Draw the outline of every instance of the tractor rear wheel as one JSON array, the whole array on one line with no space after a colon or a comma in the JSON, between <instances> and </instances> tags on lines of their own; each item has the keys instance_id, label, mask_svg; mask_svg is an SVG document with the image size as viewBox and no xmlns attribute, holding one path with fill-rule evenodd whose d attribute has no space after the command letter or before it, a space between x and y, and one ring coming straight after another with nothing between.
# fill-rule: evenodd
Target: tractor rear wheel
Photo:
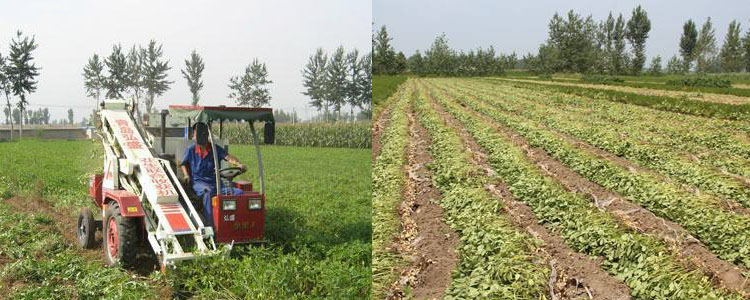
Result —
<instances>
[{"instance_id":1,"label":"tractor rear wheel","mask_svg":"<svg viewBox=\"0 0 750 300\"><path fill-rule=\"evenodd\" d=\"M97 227L92 212L90 208L83 208L80 213L78 218L77 231L77 236L79 244L82 248L89 249L94 248L95 238Z\"/></svg>"},{"instance_id":2,"label":"tractor rear wheel","mask_svg":"<svg viewBox=\"0 0 750 300\"><path fill-rule=\"evenodd\" d=\"M135 266L135 259L138 252L139 239L137 233L137 219L123 217L120 212L119 206L116 202L112 202L106 209L104 219L102 220L103 226L103 244L107 259L107 263L111 266L122 266L127 268Z\"/></svg>"}]
</instances>

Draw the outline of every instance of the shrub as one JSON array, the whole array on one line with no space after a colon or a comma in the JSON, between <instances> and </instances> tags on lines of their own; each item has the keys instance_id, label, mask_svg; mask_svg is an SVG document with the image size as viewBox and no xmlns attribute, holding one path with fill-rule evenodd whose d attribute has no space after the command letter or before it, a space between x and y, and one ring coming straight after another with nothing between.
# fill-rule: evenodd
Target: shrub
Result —
<instances>
[{"instance_id":1,"label":"shrub","mask_svg":"<svg viewBox=\"0 0 750 300\"><path fill-rule=\"evenodd\" d=\"M685 78L672 80L667 80L666 85L678 86L697 87L704 87L727 88L731 88L731 82L730 80L713 77L702 76L702 77L689 78Z\"/></svg>"},{"instance_id":2,"label":"shrub","mask_svg":"<svg viewBox=\"0 0 750 300\"><path fill-rule=\"evenodd\" d=\"M610 76L600 75L584 74L582 77L582 81L587 83L602 84L618 83L622 83L625 81L624 80L618 77L614 77Z\"/></svg>"}]
</instances>

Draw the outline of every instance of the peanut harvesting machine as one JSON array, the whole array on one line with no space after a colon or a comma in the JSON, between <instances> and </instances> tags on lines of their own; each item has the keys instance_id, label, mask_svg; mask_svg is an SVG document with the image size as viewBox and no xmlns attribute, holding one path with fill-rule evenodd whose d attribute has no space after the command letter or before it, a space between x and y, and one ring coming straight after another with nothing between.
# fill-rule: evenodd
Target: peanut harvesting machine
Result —
<instances>
[{"instance_id":1,"label":"peanut harvesting machine","mask_svg":"<svg viewBox=\"0 0 750 300\"><path fill-rule=\"evenodd\" d=\"M140 254L151 254L155 256L162 270L181 261L216 255L227 255L234 244L262 241L265 215L265 188L259 138L254 126L254 122L264 122L264 142L273 143L275 127L271 108L187 106L172 105L169 110L162 110L159 138L135 120L133 105L128 102L117 100L102 103L98 115L101 122L100 138L104 149L103 173L91 176L89 191L97 208L101 208L101 221L95 220L91 209L83 208L78 218L77 235L80 245L85 248L95 248L95 233L101 229L103 247L108 265L133 267L142 259ZM213 148L218 195L212 197L213 227L209 226L200 208L202 202L196 196L189 183L182 183L182 174L174 171L191 140L191 123L202 122L211 127L214 121L219 121L219 139L209 129L209 140ZM221 162L216 162L216 147L229 148L221 139L224 121L240 121L249 125L256 151L259 188L256 192L250 182L234 181L244 170L237 168L220 168ZM182 122L183 128L168 128L173 132L179 132L184 134L168 136L165 119L167 115ZM241 195L223 195L220 185L242 189ZM160 139L160 147L155 146Z\"/></svg>"}]
</instances>

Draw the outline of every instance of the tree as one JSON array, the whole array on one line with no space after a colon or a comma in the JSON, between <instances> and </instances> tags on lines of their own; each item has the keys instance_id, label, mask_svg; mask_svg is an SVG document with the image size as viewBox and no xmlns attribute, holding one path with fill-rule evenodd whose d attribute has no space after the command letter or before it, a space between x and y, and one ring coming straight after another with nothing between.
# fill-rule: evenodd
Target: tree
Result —
<instances>
[{"instance_id":1,"label":"tree","mask_svg":"<svg viewBox=\"0 0 750 300\"><path fill-rule=\"evenodd\" d=\"M68 123L72 125L74 122L74 113L71 107L67 112L68 118Z\"/></svg>"},{"instance_id":2,"label":"tree","mask_svg":"<svg viewBox=\"0 0 750 300\"><path fill-rule=\"evenodd\" d=\"M424 60L419 50L416 50L415 54L414 54L408 58L407 63L407 67L409 71L413 74L423 75L425 70L424 69Z\"/></svg>"},{"instance_id":3,"label":"tree","mask_svg":"<svg viewBox=\"0 0 750 300\"><path fill-rule=\"evenodd\" d=\"M83 70L84 86L86 90L87 96L95 98L97 107L98 107L100 98L101 92L105 85L105 78L102 73L104 69L104 65L97 54L94 54L88 61Z\"/></svg>"},{"instance_id":4,"label":"tree","mask_svg":"<svg viewBox=\"0 0 750 300\"><path fill-rule=\"evenodd\" d=\"M16 124L20 124L22 118L21 117L21 112L18 107L14 107L12 113L13 122Z\"/></svg>"},{"instance_id":5,"label":"tree","mask_svg":"<svg viewBox=\"0 0 750 300\"><path fill-rule=\"evenodd\" d=\"M393 73L403 73L406 71L407 67L407 60L403 52L399 52L396 56L395 58L394 65L394 69Z\"/></svg>"},{"instance_id":6,"label":"tree","mask_svg":"<svg viewBox=\"0 0 750 300\"><path fill-rule=\"evenodd\" d=\"M126 90L129 90L136 106L138 115L140 120L141 112L138 104L141 103L142 91L145 82L144 61L144 50L141 48L134 45L128 53L126 60L126 65L125 69L126 77Z\"/></svg>"},{"instance_id":7,"label":"tree","mask_svg":"<svg viewBox=\"0 0 750 300\"><path fill-rule=\"evenodd\" d=\"M651 24L646 12L639 5L633 10L631 18L627 23L626 37L632 46L634 53L634 58L632 62L632 72L636 74L640 73L646 60L645 55L645 44L648 37L648 34L651 28Z\"/></svg>"},{"instance_id":8,"label":"tree","mask_svg":"<svg viewBox=\"0 0 750 300\"><path fill-rule=\"evenodd\" d=\"M28 103L26 96L36 91L36 87L37 83L36 78L39 74L39 68L32 62L34 58L31 53L39 46L35 42L35 37L24 37L21 31L18 31L15 38L11 42L9 59L10 63L6 71L10 81L13 94L19 98L17 105L22 115ZM20 127L20 137L22 137L23 129L23 125L21 122Z\"/></svg>"},{"instance_id":9,"label":"tree","mask_svg":"<svg viewBox=\"0 0 750 300\"><path fill-rule=\"evenodd\" d=\"M729 25L728 31L721 49L720 55L721 61L721 69L725 72L741 72L743 68L743 60L742 62L743 55L740 34L741 30L739 22L733 20Z\"/></svg>"},{"instance_id":10,"label":"tree","mask_svg":"<svg viewBox=\"0 0 750 300\"><path fill-rule=\"evenodd\" d=\"M301 93L311 98L310 104L318 110L325 109L326 117L328 114L328 103L326 97L326 82L327 56L322 48L318 48L314 54L310 56L306 65L302 71L303 81L303 86L307 89Z\"/></svg>"},{"instance_id":11,"label":"tree","mask_svg":"<svg viewBox=\"0 0 750 300\"><path fill-rule=\"evenodd\" d=\"M361 76L358 85L361 92L360 95L360 106L364 111L368 118L371 118L372 114L372 54L368 53L359 60L360 67L363 71L363 76Z\"/></svg>"},{"instance_id":12,"label":"tree","mask_svg":"<svg viewBox=\"0 0 750 300\"><path fill-rule=\"evenodd\" d=\"M121 45L117 44L118 45L113 45L113 49L109 56L105 59L104 64L106 65L109 74L104 81L104 86L106 89L106 93L105 97L108 99L121 99L128 86L127 69L127 63L126 58L122 51Z\"/></svg>"},{"instance_id":13,"label":"tree","mask_svg":"<svg viewBox=\"0 0 750 300\"><path fill-rule=\"evenodd\" d=\"M683 26L683 31L682 35L680 39L680 53L684 64L683 69L684 72L689 72L691 64L695 57L696 51L697 35L698 35L695 24L692 20L688 20Z\"/></svg>"},{"instance_id":14,"label":"tree","mask_svg":"<svg viewBox=\"0 0 750 300\"><path fill-rule=\"evenodd\" d=\"M744 63L746 71L750 72L750 28L743 39L744 59Z\"/></svg>"},{"instance_id":15,"label":"tree","mask_svg":"<svg viewBox=\"0 0 750 300\"><path fill-rule=\"evenodd\" d=\"M329 59L329 60L326 70L326 82L327 84L326 93L328 101L332 104L337 114L337 120L340 119L341 113L341 108L345 102L347 85L347 65L344 48L340 45Z\"/></svg>"},{"instance_id":16,"label":"tree","mask_svg":"<svg viewBox=\"0 0 750 300\"><path fill-rule=\"evenodd\" d=\"M197 105L199 101L199 91L203 88L202 73L205 67L204 63L200 55L193 49L189 60L185 59L185 69L181 70L181 72L186 81L192 95L192 105Z\"/></svg>"},{"instance_id":17,"label":"tree","mask_svg":"<svg viewBox=\"0 0 750 300\"><path fill-rule=\"evenodd\" d=\"M616 20L611 13L611 11L606 21L600 24L600 28L598 33L601 47L604 53L605 61L603 64L603 70L605 70L611 74L620 74L624 72L625 60L626 60L625 43L625 24L626 24L621 13Z\"/></svg>"},{"instance_id":18,"label":"tree","mask_svg":"<svg viewBox=\"0 0 750 300\"><path fill-rule=\"evenodd\" d=\"M360 79L363 75L362 67L359 62L359 51L356 49L347 54L346 58L348 79L347 82L347 102L350 107L350 114L353 122L353 111L355 106L361 106L361 96L362 92L360 84Z\"/></svg>"},{"instance_id":19,"label":"tree","mask_svg":"<svg viewBox=\"0 0 750 300\"><path fill-rule=\"evenodd\" d=\"M5 110L6 114L6 118L8 122L11 126L10 137L12 141L14 128L13 127L14 122L12 122L12 105L10 101L10 96L12 89L10 79L8 76L8 63L7 59L0 55L0 91L5 95L6 101L6 105Z\"/></svg>"},{"instance_id":20,"label":"tree","mask_svg":"<svg viewBox=\"0 0 750 300\"><path fill-rule=\"evenodd\" d=\"M675 55L673 55L669 60L667 64L666 71L667 73L672 74L679 74L683 72L684 70L684 63Z\"/></svg>"},{"instance_id":21,"label":"tree","mask_svg":"<svg viewBox=\"0 0 750 300\"><path fill-rule=\"evenodd\" d=\"M717 48L716 50L715 31L712 25L711 18L709 17L700 30L696 43L695 49L696 59L696 71L701 72L715 71Z\"/></svg>"},{"instance_id":22,"label":"tree","mask_svg":"<svg viewBox=\"0 0 750 300\"><path fill-rule=\"evenodd\" d=\"M157 45L156 40L150 40L147 47L143 50L144 72L143 86L146 93L146 108L147 112L151 112L154 103L155 97L160 96L170 88L169 85L174 82L167 80L167 71L171 69L169 62L163 59L162 45Z\"/></svg>"},{"instance_id":23,"label":"tree","mask_svg":"<svg viewBox=\"0 0 750 300\"><path fill-rule=\"evenodd\" d=\"M268 73L265 63L260 63L256 57L246 68L244 76L237 76L230 78L229 88L233 91L229 95L229 97L235 99L238 105L244 106L257 107L268 105L271 99L267 85L273 82L267 79Z\"/></svg>"},{"instance_id":24,"label":"tree","mask_svg":"<svg viewBox=\"0 0 750 300\"><path fill-rule=\"evenodd\" d=\"M551 66L554 71L576 72L585 73L591 68L596 57L596 32L597 28L591 16L584 18L572 10L567 13L567 18L563 18L556 14L554 15L549 24L549 37L546 46L554 50L547 54L554 54L556 57L550 57Z\"/></svg>"},{"instance_id":25,"label":"tree","mask_svg":"<svg viewBox=\"0 0 750 300\"><path fill-rule=\"evenodd\" d=\"M395 63L396 55L394 50L390 43L392 39L388 34L385 24L383 25L374 37L373 40L373 72L376 74L393 74L395 69Z\"/></svg>"},{"instance_id":26,"label":"tree","mask_svg":"<svg viewBox=\"0 0 750 300\"><path fill-rule=\"evenodd\" d=\"M438 75L451 75L454 71L453 65L455 52L449 47L447 38L444 32L435 38L429 50L425 51L425 56L427 73Z\"/></svg>"},{"instance_id":27,"label":"tree","mask_svg":"<svg viewBox=\"0 0 750 300\"><path fill-rule=\"evenodd\" d=\"M661 75L662 73L662 61L661 57L657 55L657 56L652 59L648 72L651 75Z\"/></svg>"}]
</instances>

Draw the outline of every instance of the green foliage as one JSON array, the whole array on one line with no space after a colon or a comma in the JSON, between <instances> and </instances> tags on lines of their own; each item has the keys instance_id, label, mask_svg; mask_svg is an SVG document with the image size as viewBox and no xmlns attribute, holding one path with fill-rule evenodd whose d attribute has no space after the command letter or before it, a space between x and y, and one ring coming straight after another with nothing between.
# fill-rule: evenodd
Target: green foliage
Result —
<instances>
[{"instance_id":1,"label":"green foliage","mask_svg":"<svg viewBox=\"0 0 750 300\"><path fill-rule=\"evenodd\" d=\"M715 77L702 76L700 77L690 77L681 79L669 80L664 84L668 85L677 86L698 87L721 88L731 88L731 82L732 81Z\"/></svg>"},{"instance_id":2,"label":"green foliage","mask_svg":"<svg viewBox=\"0 0 750 300\"><path fill-rule=\"evenodd\" d=\"M230 79L229 87L232 92L227 97L235 99L238 106L261 107L268 106L271 99L269 90L267 86L273 82L267 79L268 73L265 63L261 63L256 57L245 69L245 73L241 76L235 76Z\"/></svg>"},{"instance_id":3,"label":"green foliage","mask_svg":"<svg viewBox=\"0 0 750 300\"><path fill-rule=\"evenodd\" d=\"M106 66L109 74L104 81L103 85L106 90L106 94L105 97L109 99L121 99L128 86L127 69L127 63L125 55L122 51L121 44L113 45L111 54L103 61Z\"/></svg>"},{"instance_id":4,"label":"green foliage","mask_svg":"<svg viewBox=\"0 0 750 300\"><path fill-rule=\"evenodd\" d=\"M101 94L101 90L105 88L105 78L103 74L104 69L104 65L97 54L94 54L88 61L83 70L84 86L86 90L87 96L95 98L98 102Z\"/></svg>"},{"instance_id":5,"label":"green foliage","mask_svg":"<svg viewBox=\"0 0 750 300\"><path fill-rule=\"evenodd\" d=\"M372 136L369 122L357 122L355 123L301 123L291 124L277 123L276 127L274 144L281 146L324 147L349 148L371 148L372 144ZM224 128L224 137L231 144L252 144L252 134L247 124L226 124ZM263 142L263 136L261 133L258 138Z\"/></svg>"},{"instance_id":6,"label":"green foliage","mask_svg":"<svg viewBox=\"0 0 750 300\"><path fill-rule=\"evenodd\" d=\"M588 74L584 74L581 79L582 82L598 84L599 84L621 83L625 81L624 80L618 77L608 76L604 75Z\"/></svg>"},{"instance_id":7,"label":"green foliage","mask_svg":"<svg viewBox=\"0 0 750 300\"><path fill-rule=\"evenodd\" d=\"M742 42L740 36L741 30L740 23L735 20L733 20L729 25L727 34L722 45L720 54L721 60L721 69L725 72L741 72L743 69L743 60Z\"/></svg>"},{"instance_id":8,"label":"green foliage","mask_svg":"<svg viewBox=\"0 0 750 300\"><path fill-rule=\"evenodd\" d=\"M695 23L690 19L683 26L683 32L679 44L680 48L680 52L682 56L683 65L683 72L687 72L690 70L690 66L696 55L696 47L698 34Z\"/></svg>"},{"instance_id":9,"label":"green foliage","mask_svg":"<svg viewBox=\"0 0 750 300\"><path fill-rule=\"evenodd\" d=\"M679 98L660 96L646 95L624 92L591 88L557 85L544 85L532 83L514 83L515 86L524 87L534 86L545 88L550 88L560 92L598 99L643 106L665 111L676 112L699 116L732 120L746 120L750 119L750 105L746 104L739 105L701 101L695 101L684 98ZM661 84L662 88L668 85Z\"/></svg>"},{"instance_id":10,"label":"green foliage","mask_svg":"<svg viewBox=\"0 0 750 300\"><path fill-rule=\"evenodd\" d=\"M143 61L143 82L142 86L146 93L146 111L151 113L155 98L155 97L160 96L170 88L172 81L167 80L167 73L171 68L169 65L169 61L164 59L163 56L162 45L157 43L155 40L150 40L146 48L140 50Z\"/></svg>"},{"instance_id":11,"label":"green foliage","mask_svg":"<svg viewBox=\"0 0 750 300\"><path fill-rule=\"evenodd\" d=\"M373 176L372 215L373 228L372 237L372 280L373 292L372 299L383 299L388 288L396 280L398 268L406 264L406 260L389 251L390 244L397 235L400 228L399 218L397 212L397 205L400 201L405 178L404 166L406 162L406 151L408 131L408 120L406 115L409 107L411 92L414 86L407 83L403 92L398 94L392 105L388 126L380 137L380 154L374 159L372 171Z\"/></svg>"},{"instance_id":12,"label":"green foliage","mask_svg":"<svg viewBox=\"0 0 750 300\"><path fill-rule=\"evenodd\" d=\"M400 75L393 76L375 75L374 78L372 102L376 107L380 105L384 104L384 101L393 95L399 87L408 77Z\"/></svg>"},{"instance_id":13,"label":"green foliage","mask_svg":"<svg viewBox=\"0 0 750 300\"><path fill-rule=\"evenodd\" d=\"M372 38L373 53L372 68L372 73L378 75L383 75L387 74L391 75L399 73L397 69L396 53L391 44L392 39L388 34L386 26L384 24Z\"/></svg>"},{"instance_id":14,"label":"green foliage","mask_svg":"<svg viewBox=\"0 0 750 300\"><path fill-rule=\"evenodd\" d=\"M191 51L190 59L185 59L185 69L181 70L181 72L186 81L192 95L192 105L198 105L199 99L199 92L203 87L202 74L205 68L203 60L196 50Z\"/></svg>"},{"instance_id":15,"label":"green foliage","mask_svg":"<svg viewBox=\"0 0 750 300\"><path fill-rule=\"evenodd\" d=\"M632 15L630 19L627 23L626 37L632 46L634 54L633 60L631 62L632 74L639 74L642 70L646 60L645 53L645 49L646 39L648 38L648 34L651 28L651 23L645 10L639 5L632 11Z\"/></svg>"}]
</instances>

